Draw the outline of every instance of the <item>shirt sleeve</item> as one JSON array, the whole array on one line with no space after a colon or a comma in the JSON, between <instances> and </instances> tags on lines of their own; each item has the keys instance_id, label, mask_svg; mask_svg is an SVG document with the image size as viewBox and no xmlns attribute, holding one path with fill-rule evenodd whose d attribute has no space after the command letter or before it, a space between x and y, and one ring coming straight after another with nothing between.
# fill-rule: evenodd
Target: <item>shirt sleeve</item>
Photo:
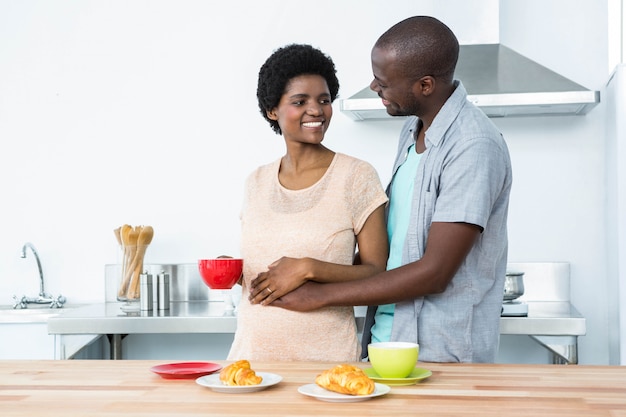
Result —
<instances>
[{"instance_id":1,"label":"shirt sleeve","mask_svg":"<svg viewBox=\"0 0 626 417\"><path fill-rule=\"evenodd\" d=\"M378 174L372 165L364 161L355 160L350 169L350 174L346 183L346 192L347 200L353 219L353 227L355 234L359 234L363 226L368 218L374 210L388 201L387 195L385 193Z\"/></svg>"},{"instance_id":2,"label":"shirt sleeve","mask_svg":"<svg viewBox=\"0 0 626 417\"><path fill-rule=\"evenodd\" d=\"M502 153L502 149L490 137L475 137L458 144L443 164L439 186L437 202L432 221L445 222L463 222L473 224L485 229L496 200L502 191L507 173L506 159Z\"/></svg>"}]
</instances>

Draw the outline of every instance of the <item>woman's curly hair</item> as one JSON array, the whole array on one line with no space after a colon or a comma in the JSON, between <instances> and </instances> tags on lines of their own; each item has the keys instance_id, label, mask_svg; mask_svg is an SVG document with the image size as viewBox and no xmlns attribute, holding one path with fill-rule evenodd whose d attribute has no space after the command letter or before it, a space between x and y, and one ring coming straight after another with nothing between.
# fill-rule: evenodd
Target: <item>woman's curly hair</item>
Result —
<instances>
[{"instance_id":1,"label":"woman's curly hair","mask_svg":"<svg viewBox=\"0 0 626 417\"><path fill-rule=\"evenodd\" d=\"M277 107L289 81L294 78L301 75L320 75L325 79L329 89L332 102L337 98L339 87L335 66L331 58L312 46L304 44L292 44L276 49L261 67L259 72L257 90L257 96L259 108L262 115L269 123L275 133L282 134L281 130L277 121L269 119L267 112Z\"/></svg>"}]
</instances>

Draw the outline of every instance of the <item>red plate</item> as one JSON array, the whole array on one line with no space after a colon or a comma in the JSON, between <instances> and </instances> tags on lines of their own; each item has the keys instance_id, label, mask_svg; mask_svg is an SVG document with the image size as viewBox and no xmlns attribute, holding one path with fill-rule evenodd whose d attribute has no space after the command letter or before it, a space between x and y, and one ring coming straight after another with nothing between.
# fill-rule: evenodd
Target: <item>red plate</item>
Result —
<instances>
[{"instance_id":1,"label":"red plate","mask_svg":"<svg viewBox=\"0 0 626 417\"><path fill-rule=\"evenodd\" d=\"M221 365L215 363L203 362L183 362L181 363L175 363L159 365L150 368L151 371L156 373L165 379L192 379L211 374L222 369Z\"/></svg>"}]
</instances>

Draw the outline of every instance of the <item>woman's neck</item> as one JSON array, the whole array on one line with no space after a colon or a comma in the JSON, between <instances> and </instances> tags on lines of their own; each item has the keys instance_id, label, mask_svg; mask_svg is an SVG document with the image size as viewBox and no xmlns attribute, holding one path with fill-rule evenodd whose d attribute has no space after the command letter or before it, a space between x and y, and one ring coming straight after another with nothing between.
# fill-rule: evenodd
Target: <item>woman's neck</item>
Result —
<instances>
[{"instance_id":1,"label":"woman's neck","mask_svg":"<svg viewBox=\"0 0 626 417\"><path fill-rule=\"evenodd\" d=\"M335 153L327 148L320 146L313 149L303 149L299 151L289 151L282 157L278 176L281 184L288 189L301 189L309 187L317 182L324 176L334 157Z\"/></svg>"}]
</instances>

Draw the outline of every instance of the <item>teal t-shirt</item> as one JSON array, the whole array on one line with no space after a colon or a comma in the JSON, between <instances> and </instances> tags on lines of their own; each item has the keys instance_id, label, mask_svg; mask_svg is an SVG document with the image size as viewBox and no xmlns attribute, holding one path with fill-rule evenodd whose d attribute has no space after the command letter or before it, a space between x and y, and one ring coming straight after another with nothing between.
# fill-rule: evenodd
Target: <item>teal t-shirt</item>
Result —
<instances>
[{"instance_id":1,"label":"teal t-shirt","mask_svg":"<svg viewBox=\"0 0 626 417\"><path fill-rule=\"evenodd\" d=\"M398 169L392 181L387 228L390 245L390 251L386 269L388 270L396 268L402 265L402 253L407 233L410 216L415 176L421 155L416 153L413 144L408 151L407 159ZM384 342L390 340L394 314L395 304L379 305L375 315L375 322L371 330L372 342Z\"/></svg>"}]
</instances>

